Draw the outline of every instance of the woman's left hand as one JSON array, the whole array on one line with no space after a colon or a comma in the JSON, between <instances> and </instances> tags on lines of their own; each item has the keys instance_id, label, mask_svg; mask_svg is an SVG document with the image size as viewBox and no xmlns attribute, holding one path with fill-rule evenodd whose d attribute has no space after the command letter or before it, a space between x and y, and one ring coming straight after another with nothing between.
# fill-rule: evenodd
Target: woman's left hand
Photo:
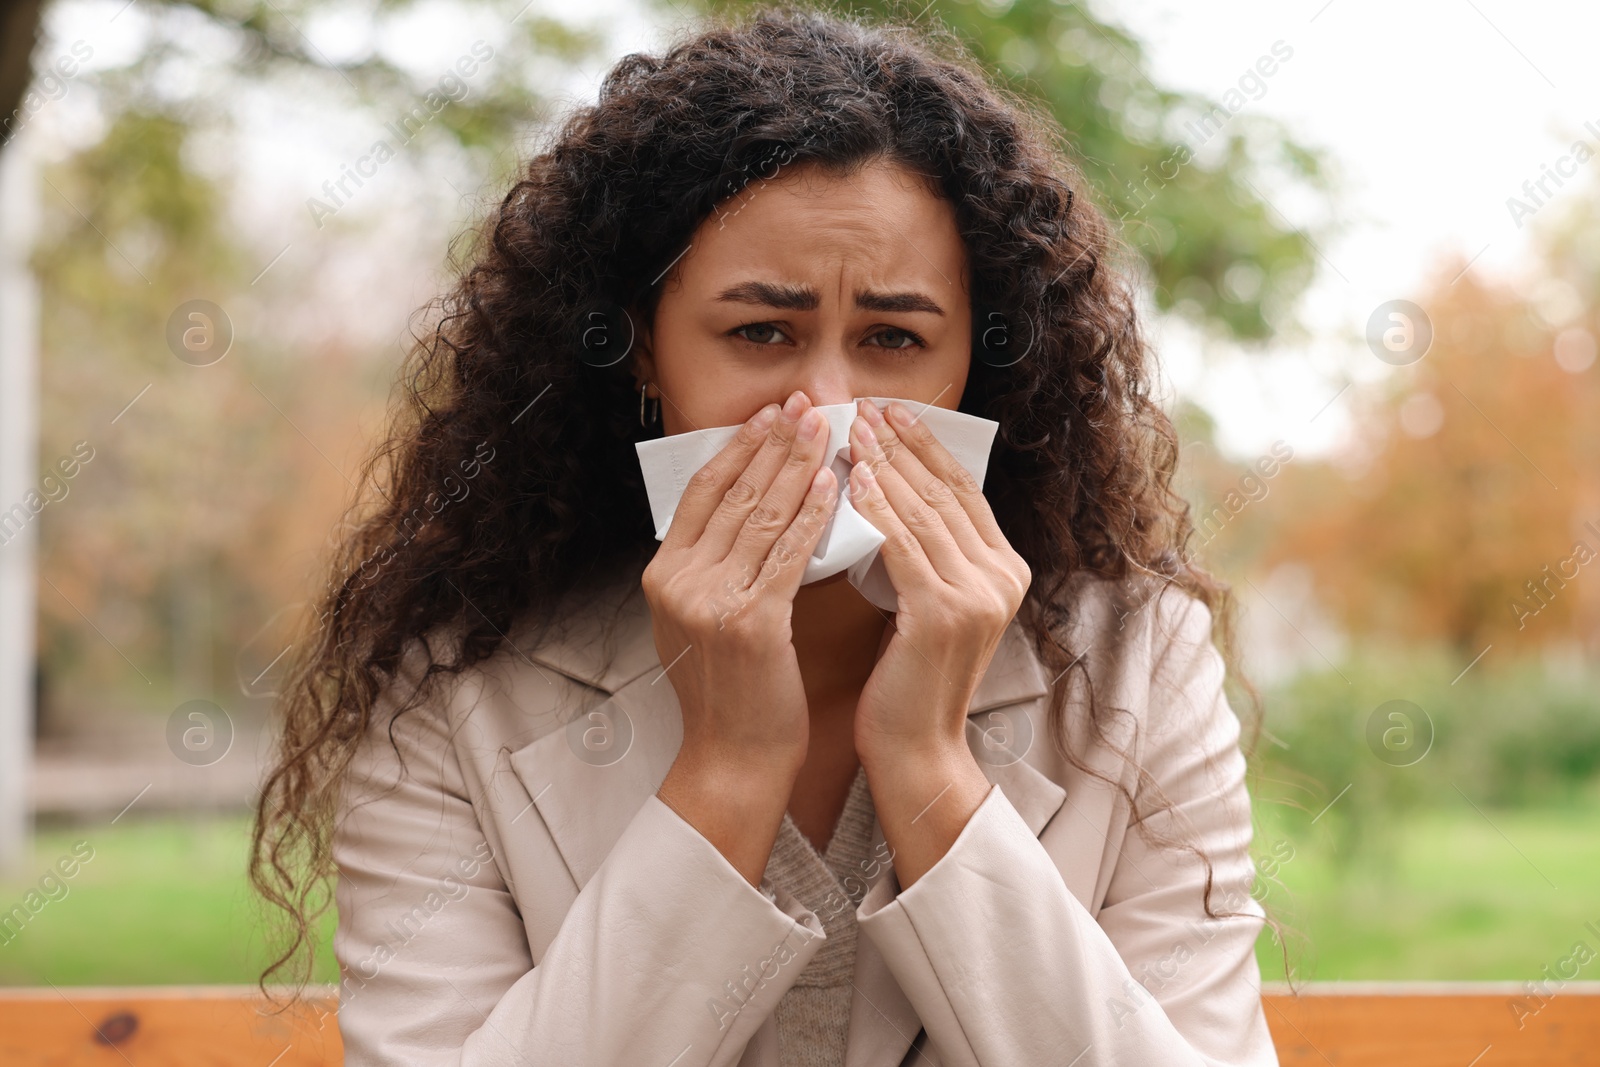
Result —
<instances>
[{"instance_id":1,"label":"woman's left hand","mask_svg":"<svg viewBox=\"0 0 1600 1067\"><path fill-rule=\"evenodd\" d=\"M1004 537L976 481L904 403L891 403L883 414L868 400L861 400L852 428L851 500L856 510L886 537L880 552L897 594L898 607L876 665L859 698L854 727L857 752L863 762L949 759L953 753L967 754L965 733L969 704L1003 634L1032 583L1030 568Z\"/></svg>"}]
</instances>

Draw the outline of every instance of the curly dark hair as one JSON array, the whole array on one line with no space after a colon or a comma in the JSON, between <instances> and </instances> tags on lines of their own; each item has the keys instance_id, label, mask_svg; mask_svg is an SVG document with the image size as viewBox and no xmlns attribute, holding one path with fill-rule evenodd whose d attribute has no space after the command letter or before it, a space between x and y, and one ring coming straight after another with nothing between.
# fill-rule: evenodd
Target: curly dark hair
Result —
<instances>
[{"instance_id":1,"label":"curly dark hair","mask_svg":"<svg viewBox=\"0 0 1600 1067\"><path fill-rule=\"evenodd\" d=\"M1060 125L1037 107L994 86L954 34L784 7L707 20L662 55L628 54L608 73L595 104L574 109L482 224L473 257L418 338L400 376L389 435L362 470L369 497L336 553L329 589L307 619L281 702L282 736L256 812L249 873L260 893L288 917L288 944L260 980L291 967L302 988L312 968L316 891L332 873L330 844L341 776L407 646L431 632L450 632L401 712L422 703L441 675L456 675L498 651L515 620L536 619L586 584L640 571L657 546L634 442L644 437L629 360L599 359L584 338L596 312L651 323L664 275L717 205L774 162L844 173L876 160L907 166L953 205L971 267L976 331L1008 323L1011 356L974 360L959 409L1000 423L984 490L1003 532L1035 576L1021 615L1051 675L1050 736L1067 760L1104 779L1066 744L1068 689L1086 667L1062 637L1078 576L1119 580L1131 610L1176 587L1206 603L1230 678L1239 678L1229 589L1190 560L1190 509L1174 489L1178 435L1151 393L1154 368L1138 322L1130 276L1110 261L1127 253L1089 197ZM1142 769L1132 790L1118 782L1143 833L1166 801ZM1111 718L1128 710L1098 706L1089 691L1088 736L1114 746ZM1261 701L1246 679L1252 713L1244 751L1254 751ZM1212 916L1212 868L1206 859L1206 913Z\"/></svg>"}]
</instances>

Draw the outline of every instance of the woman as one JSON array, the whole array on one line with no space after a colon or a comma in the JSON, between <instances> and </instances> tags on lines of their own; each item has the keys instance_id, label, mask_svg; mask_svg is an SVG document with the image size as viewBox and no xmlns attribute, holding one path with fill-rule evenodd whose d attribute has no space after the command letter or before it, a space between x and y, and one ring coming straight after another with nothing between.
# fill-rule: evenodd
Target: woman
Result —
<instances>
[{"instance_id":1,"label":"woman","mask_svg":"<svg viewBox=\"0 0 1600 1067\"><path fill-rule=\"evenodd\" d=\"M817 1065L1275 1064L1252 950L1264 918L1252 890L1245 763L1210 628L1225 591L1185 558L1187 509L1171 490L1176 435L1149 393L1147 358L1125 280L1106 264L1110 235L1043 120L990 86L953 44L812 14L771 13L702 30L661 57L627 56L506 195L407 380L410 416L395 427L381 501L349 538L286 701L282 750L260 805L253 870L264 893L290 911L303 950L318 876L336 867L342 1030L348 1064ZM800 581L841 491L878 530L899 610L883 613L843 580ZM740 432L689 482L663 541L655 543L634 442L733 424ZM917 415L933 404L1000 424L982 493ZM821 407L871 395L907 402L859 405L845 486L827 468Z\"/></svg>"}]
</instances>

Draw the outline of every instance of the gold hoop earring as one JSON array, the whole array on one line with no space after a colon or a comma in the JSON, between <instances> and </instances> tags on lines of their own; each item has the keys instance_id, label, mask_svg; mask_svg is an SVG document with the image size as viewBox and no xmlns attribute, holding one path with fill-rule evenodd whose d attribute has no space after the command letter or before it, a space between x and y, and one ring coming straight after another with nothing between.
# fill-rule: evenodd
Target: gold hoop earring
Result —
<instances>
[{"instance_id":1,"label":"gold hoop earring","mask_svg":"<svg viewBox=\"0 0 1600 1067\"><path fill-rule=\"evenodd\" d=\"M640 405L640 423L642 427L648 428L659 420L660 406L659 399L654 400L648 421L646 417L646 404L648 381L641 382Z\"/></svg>"}]
</instances>

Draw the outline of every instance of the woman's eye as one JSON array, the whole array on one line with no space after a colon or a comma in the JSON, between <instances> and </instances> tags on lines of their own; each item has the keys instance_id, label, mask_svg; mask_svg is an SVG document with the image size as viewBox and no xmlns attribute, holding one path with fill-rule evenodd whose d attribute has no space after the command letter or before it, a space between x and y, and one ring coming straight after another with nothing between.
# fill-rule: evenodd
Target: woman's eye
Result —
<instances>
[{"instance_id":1,"label":"woman's eye","mask_svg":"<svg viewBox=\"0 0 1600 1067\"><path fill-rule=\"evenodd\" d=\"M732 330L731 334L759 346L768 346L789 340L786 334L775 324L768 322L757 322L742 325ZM926 342L918 335L911 331L893 327L886 327L871 335L876 346L891 350L904 350L916 347L926 347Z\"/></svg>"},{"instance_id":2,"label":"woman's eye","mask_svg":"<svg viewBox=\"0 0 1600 1067\"><path fill-rule=\"evenodd\" d=\"M909 331L892 327L887 327L872 336L880 339L879 347L883 347L894 350L923 346L925 344L921 337Z\"/></svg>"},{"instance_id":3,"label":"woman's eye","mask_svg":"<svg viewBox=\"0 0 1600 1067\"><path fill-rule=\"evenodd\" d=\"M770 323L751 323L736 328L733 333L754 344L763 345L772 344L774 336L783 337L782 332L774 325Z\"/></svg>"}]
</instances>

